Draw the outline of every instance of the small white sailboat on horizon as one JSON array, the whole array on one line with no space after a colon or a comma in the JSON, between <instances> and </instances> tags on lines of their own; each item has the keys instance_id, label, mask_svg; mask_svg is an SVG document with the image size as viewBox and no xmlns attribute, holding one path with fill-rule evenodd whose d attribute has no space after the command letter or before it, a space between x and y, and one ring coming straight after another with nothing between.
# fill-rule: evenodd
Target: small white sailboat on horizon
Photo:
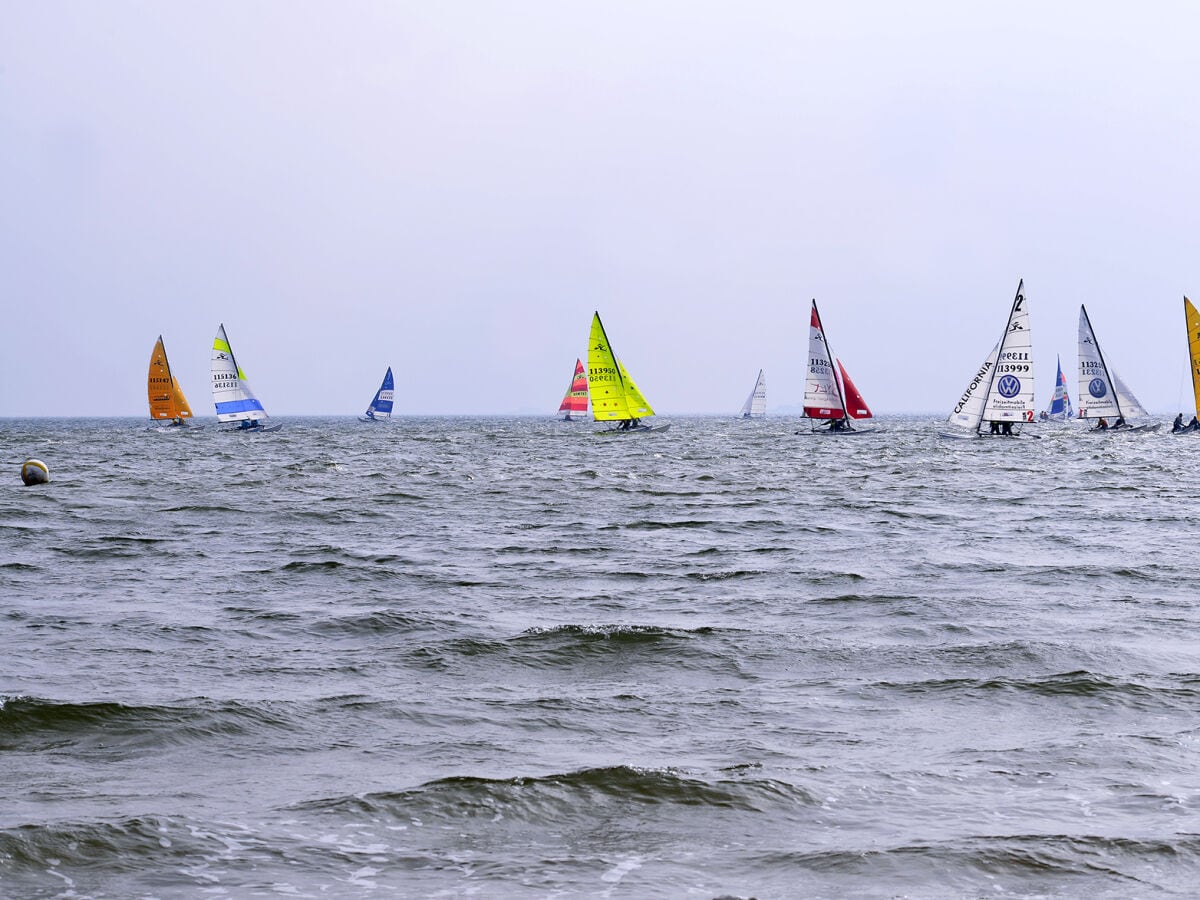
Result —
<instances>
[{"instance_id":1,"label":"small white sailboat on horizon","mask_svg":"<svg viewBox=\"0 0 1200 900\"><path fill-rule=\"evenodd\" d=\"M392 370L389 365L380 386L376 392L365 413L359 417L359 421L371 422L388 420L392 417L394 392L394 382Z\"/></svg>"},{"instance_id":2,"label":"small white sailboat on horizon","mask_svg":"<svg viewBox=\"0 0 1200 900\"><path fill-rule=\"evenodd\" d=\"M1158 423L1134 425L1127 424L1126 417L1145 418L1149 415L1118 375L1107 363L1094 332L1085 306L1081 305L1078 336L1079 374L1078 402L1080 419L1098 419L1098 425L1087 430L1092 433L1118 431L1137 432L1156 431L1160 427Z\"/></svg>"},{"instance_id":3,"label":"small white sailboat on horizon","mask_svg":"<svg viewBox=\"0 0 1200 900\"><path fill-rule=\"evenodd\" d=\"M988 355L962 394L947 420L950 429L938 433L945 438L970 438L994 435L1015 436L1021 432L1013 432L1013 424L1033 422L1035 414L1035 406L1031 335L1028 305L1021 280L1011 307L1003 335ZM983 422L989 423L985 433Z\"/></svg>"},{"instance_id":4,"label":"small white sailboat on horizon","mask_svg":"<svg viewBox=\"0 0 1200 900\"><path fill-rule=\"evenodd\" d=\"M753 389L741 409L740 417L745 419L756 418L765 418L766 412L766 390L764 370L760 369Z\"/></svg>"},{"instance_id":5,"label":"small white sailboat on horizon","mask_svg":"<svg viewBox=\"0 0 1200 900\"><path fill-rule=\"evenodd\" d=\"M615 428L600 432L602 434L664 432L669 428L669 424L651 426L641 422L642 418L655 415L654 411L633 380L624 365L614 354L597 310L592 320L588 354L588 388L594 420L615 423Z\"/></svg>"},{"instance_id":6,"label":"small white sailboat on horizon","mask_svg":"<svg viewBox=\"0 0 1200 900\"><path fill-rule=\"evenodd\" d=\"M814 298L811 309L803 415L812 421L812 431L798 433L852 435L873 433L876 429L856 429L851 420L873 419L873 414L841 362L831 351ZM824 428L818 427L817 422L829 423Z\"/></svg>"},{"instance_id":7,"label":"small white sailboat on horizon","mask_svg":"<svg viewBox=\"0 0 1200 900\"><path fill-rule=\"evenodd\" d=\"M281 429L281 423L268 423L268 417L263 406L253 393L244 372L236 361L222 323L215 337L211 358L212 392L217 418L220 423L238 422L239 426L228 431L249 432L272 432Z\"/></svg>"}]
</instances>

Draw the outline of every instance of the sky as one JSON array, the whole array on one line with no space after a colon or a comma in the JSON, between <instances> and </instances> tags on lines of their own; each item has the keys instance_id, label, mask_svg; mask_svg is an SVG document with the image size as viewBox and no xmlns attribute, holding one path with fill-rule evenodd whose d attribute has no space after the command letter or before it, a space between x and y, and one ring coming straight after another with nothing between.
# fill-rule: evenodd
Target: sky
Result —
<instances>
[{"instance_id":1,"label":"sky","mask_svg":"<svg viewBox=\"0 0 1200 900\"><path fill-rule=\"evenodd\" d=\"M396 373L396 414L553 414L586 347L592 312L599 309L614 348L659 414L736 413L764 367L770 412L802 400L810 301L816 297L831 345L876 413L948 413L1001 333L1020 278L1029 300L1039 397L1049 401L1057 354L1073 374L1080 303L1085 303L1107 359L1152 412L1192 410L1181 296L1200 295L1200 54L1200 6L1186 3L682 2L271 2L247 0L0 3L0 320L7 338L0 362L0 416L148 415L145 385L151 347L161 333L175 373L198 415L212 415L208 361L218 323L271 415L361 413L389 364Z\"/></svg>"}]
</instances>

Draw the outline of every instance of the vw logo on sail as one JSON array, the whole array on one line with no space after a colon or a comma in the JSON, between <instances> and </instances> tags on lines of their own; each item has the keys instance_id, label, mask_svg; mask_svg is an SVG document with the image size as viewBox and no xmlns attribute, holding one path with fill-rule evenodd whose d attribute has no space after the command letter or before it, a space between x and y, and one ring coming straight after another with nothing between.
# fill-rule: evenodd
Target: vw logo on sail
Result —
<instances>
[{"instance_id":1,"label":"vw logo on sail","mask_svg":"<svg viewBox=\"0 0 1200 900\"><path fill-rule=\"evenodd\" d=\"M1021 389L1021 381L1015 376L1009 374L1001 377L997 383L997 390L1003 398L1010 399L1018 394Z\"/></svg>"},{"instance_id":2,"label":"vw logo on sail","mask_svg":"<svg viewBox=\"0 0 1200 900\"><path fill-rule=\"evenodd\" d=\"M1096 398L1101 398L1105 396L1107 392L1107 386L1105 380L1101 378L1094 378L1089 383L1088 388L1090 395Z\"/></svg>"}]
</instances>

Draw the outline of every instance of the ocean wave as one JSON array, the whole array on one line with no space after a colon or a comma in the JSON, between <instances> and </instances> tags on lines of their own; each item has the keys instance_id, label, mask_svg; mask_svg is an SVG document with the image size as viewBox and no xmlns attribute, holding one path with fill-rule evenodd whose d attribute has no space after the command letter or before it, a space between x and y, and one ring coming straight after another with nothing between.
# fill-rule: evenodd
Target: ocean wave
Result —
<instances>
[{"instance_id":1,"label":"ocean wave","mask_svg":"<svg viewBox=\"0 0 1200 900\"><path fill-rule=\"evenodd\" d=\"M817 801L804 789L777 780L748 778L707 780L672 769L618 765L543 776L496 779L460 775L439 779L410 790L311 801L297 805L297 809L335 813L388 813L395 816L450 820L479 815L496 816L542 824L548 821L590 817L603 805L693 807L748 812L815 806Z\"/></svg>"},{"instance_id":2,"label":"ocean wave","mask_svg":"<svg viewBox=\"0 0 1200 900\"><path fill-rule=\"evenodd\" d=\"M260 732L265 727L274 729L290 727L286 719L264 708L229 702L204 701L180 706L139 706L110 702L63 702L23 696L0 699L0 751L30 751L70 747L78 749L121 747L127 749L192 742L218 735L242 735Z\"/></svg>"}]
</instances>

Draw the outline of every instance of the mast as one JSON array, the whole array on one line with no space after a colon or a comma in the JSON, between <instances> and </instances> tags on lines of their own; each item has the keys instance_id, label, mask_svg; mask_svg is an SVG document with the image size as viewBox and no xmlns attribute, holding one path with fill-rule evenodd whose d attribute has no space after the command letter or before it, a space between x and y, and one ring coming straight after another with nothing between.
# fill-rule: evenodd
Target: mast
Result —
<instances>
[{"instance_id":1,"label":"mast","mask_svg":"<svg viewBox=\"0 0 1200 900\"><path fill-rule=\"evenodd\" d=\"M1087 326L1089 334L1095 348L1096 355L1099 360L1105 382L1111 391L1113 403L1116 407L1118 420L1123 418L1118 391L1106 362L1096 334L1090 322L1090 318L1086 311L1086 306L1081 303L1081 315Z\"/></svg>"},{"instance_id":2,"label":"mast","mask_svg":"<svg viewBox=\"0 0 1200 900\"><path fill-rule=\"evenodd\" d=\"M1003 358L1004 348L1012 327L1014 316L1020 311L1025 299L1023 293L1023 279L1020 279L1017 290L1003 334L997 346L997 353L996 364L991 367L987 386L983 393L984 403L980 410L979 418L976 424L976 434L981 434L981 427L984 413L987 407L987 398L990 396L1000 362Z\"/></svg>"},{"instance_id":3,"label":"mast","mask_svg":"<svg viewBox=\"0 0 1200 900\"><path fill-rule=\"evenodd\" d=\"M833 380L838 397L843 419L849 428L849 417L843 387L836 368L836 362L830 349L817 306L815 297L812 301L813 312L825 351L826 358L829 362Z\"/></svg>"}]
</instances>

